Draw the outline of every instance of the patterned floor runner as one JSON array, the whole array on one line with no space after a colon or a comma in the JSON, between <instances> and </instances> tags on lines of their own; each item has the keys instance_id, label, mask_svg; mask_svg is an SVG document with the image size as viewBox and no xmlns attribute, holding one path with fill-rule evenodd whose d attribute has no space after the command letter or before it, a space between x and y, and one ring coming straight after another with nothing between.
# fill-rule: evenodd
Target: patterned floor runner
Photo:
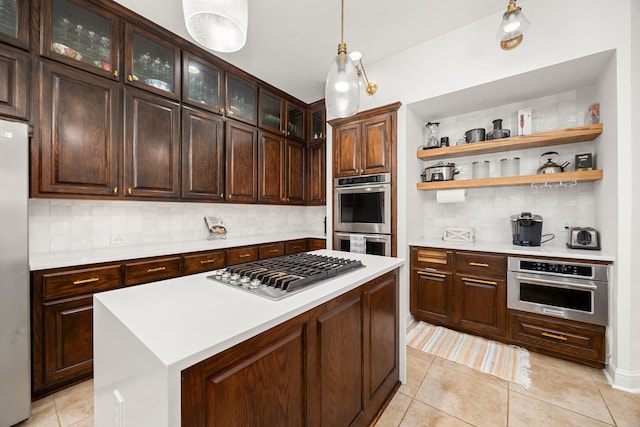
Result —
<instances>
[{"instance_id":1,"label":"patterned floor runner","mask_svg":"<svg viewBox=\"0 0 640 427\"><path fill-rule=\"evenodd\" d=\"M529 353L526 349L493 341L478 337L461 333L443 327L431 325L422 321L408 333L407 340L408 345L414 348L452 361L517 384L526 389L530 386L529 369L530 371Z\"/></svg>"}]
</instances>

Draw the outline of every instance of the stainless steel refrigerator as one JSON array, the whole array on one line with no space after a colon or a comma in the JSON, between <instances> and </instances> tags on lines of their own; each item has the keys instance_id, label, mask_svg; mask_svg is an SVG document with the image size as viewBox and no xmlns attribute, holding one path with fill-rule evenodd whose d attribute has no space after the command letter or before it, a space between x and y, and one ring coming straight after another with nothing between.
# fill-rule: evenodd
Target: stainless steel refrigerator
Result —
<instances>
[{"instance_id":1,"label":"stainless steel refrigerator","mask_svg":"<svg viewBox=\"0 0 640 427\"><path fill-rule=\"evenodd\" d=\"M0 120L0 188L2 192L0 199L0 426L10 426L29 417L30 413L30 329L28 243L28 178L29 174L28 147L28 129L26 124Z\"/></svg>"}]
</instances>

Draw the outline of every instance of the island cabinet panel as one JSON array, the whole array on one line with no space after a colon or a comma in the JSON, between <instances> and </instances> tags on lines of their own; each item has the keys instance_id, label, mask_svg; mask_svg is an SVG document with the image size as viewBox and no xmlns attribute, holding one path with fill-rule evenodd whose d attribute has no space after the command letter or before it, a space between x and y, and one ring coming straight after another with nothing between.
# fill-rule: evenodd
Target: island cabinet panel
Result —
<instances>
[{"instance_id":1,"label":"island cabinet panel","mask_svg":"<svg viewBox=\"0 0 640 427\"><path fill-rule=\"evenodd\" d=\"M181 426L328 426L332 427L367 426L373 422L399 385L398 308L398 271L394 270L218 354L181 371Z\"/></svg>"},{"instance_id":2,"label":"island cabinet panel","mask_svg":"<svg viewBox=\"0 0 640 427\"><path fill-rule=\"evenodd\" d=\"M85 195L118 196L118 170L120 142L120 120L116 113L121 105L120 89L116 82L78 71L70 67L42 60L40 64L40 124L39 128L40 150L33 163L40 166L33 174L40 178L32 186L33 193L54 193Z\"/></svg>"},{"instance_id":3,"label":"island cabinet panel","mask_svg":"<svg viewBox=\"0 0 640 427\"><path fill-rule=\"evenodd\" d=\"M318 366L320 389L320 409L321 419L320 426L350 426L362 412L364 401L362 393L363 389L363 377L362 314L363 310L361 297L360 296L347 301L317 319Z\"/></svg>"}]
</instances>

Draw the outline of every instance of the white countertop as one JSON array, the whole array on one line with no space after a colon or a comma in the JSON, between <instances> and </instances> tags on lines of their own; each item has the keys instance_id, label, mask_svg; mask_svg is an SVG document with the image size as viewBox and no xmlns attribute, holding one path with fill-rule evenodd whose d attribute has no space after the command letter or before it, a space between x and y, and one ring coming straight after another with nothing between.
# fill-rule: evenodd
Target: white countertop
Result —
<instances>
[{"instance_id":1,"label":"white countertop","mask_svg":"<svg viewBox=\"0 0 640 427\"><path fill-rule=\"evenodd\" d=\"M614 255L601 251L574 249L570 249L563 246L544 245L533 247L519 246L507 243L485 242L476 242L470 243L446 241L439 239L418 239L409 242L409 246L417 246L441 248L447 249L502 253L517 255L528 255L550 257L579 259L611 262L615 261Z\"/></svg>"},{"instance_id":2,"label":"white countertop","mask_svg":"<svg viewBox=\"0 0 640 427\"><path fill-rule=\"evenodd\" d=\"M134 246L115 246L107 248L76 250L72 251L40 253L30 254L29 258L30 270L33 271L51 268L56 268L105 262L120 261L130 259L168 255L236 247L282 241L310 238L327 239L322 233L304 232L299 233L271 234L237 237L229 236L225 239L205 240L186 242L166 243Z\"/></svg>"},{"instance_id":3,"label":"white countertop","mask_svg":"<svg viewBox=\"0 0 640 427\"><path fill-rule=\"evenodd\" d=\"M166 366L173 366L182 369L220 352L338 296L404 264L402 259L324 250L313 252L360 260L366 266L317 284L305 290L278 301L274 301L207 279L209 272L95 294L94 301L101 304L109 311Z\"/></svg>"}]
</instances>

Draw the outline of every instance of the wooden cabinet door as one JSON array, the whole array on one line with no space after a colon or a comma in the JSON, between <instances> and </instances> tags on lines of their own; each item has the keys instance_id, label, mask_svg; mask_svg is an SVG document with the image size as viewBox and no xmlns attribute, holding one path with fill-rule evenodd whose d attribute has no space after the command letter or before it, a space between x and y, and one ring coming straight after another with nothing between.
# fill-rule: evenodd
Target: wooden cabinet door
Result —
<instances>
[{"instance_id":1,"label":"wooden cabinet door","mask_svg":"<svg viewBox=\"0 0 640 427\"><path fill-rule=\"evenodd\" d=\"M362 126L361 165L361 173L367 174L391 172L392 168L391 161L391 127L392 125L391 114L385 114L363 121Z\"/></svg>"},{"instance_id":2,"label":"wooden cabinet door","mask_svg":"<svg viewBox=\"0 0 640 427\"><path fill-rule=\"evenodd\" d=\"M223 114L224 110L224 89L223 91L224 72L222 66L196 56L186 51L183 51L182 60L182 101L186 104L190 104L195 107L219 114Z\"/></svg>"},{"instance_id":3,"label":"wooden cabinet door","mask_svg":"<svg viewBox=\"0 0 640 427\"><path fill-rule=\"evenodd\" d=\"M3 14L0 15L0 41L9 44L25 49L29 49L29 30L30 2L25 0L15 0L11 1L5 1L3 4L4 10L2 10Z\"/></svg>"},{"instance_id":4,"label":"wooden cabinet door","mask_svg":"<svg viewBox=\"0 0 640 427\"><path fill-rule=\"evenodd\" d=\"M0 115L4 115L24 119L28 119L28 96L29 56L26 52L6 46L0 46Z\"/></svg>"},{"instance_id":5,"label":"wooden cabinet door","mask_svg":"<svg viewBox=\"0 0 640 427\"><path fill-rule=\"evenodd\" d=\"M334 153L333 160L334 177L352 176L360 174L360 154L361 128L360 123L350 123L334 128L333 153Z\"/></svg>"},{"instance_id":6,"label":"wooden cabinet door","mask_svg":"<svg viewBox=\"0 0 640 427\"><path fill-rule=\"evenodd\" d=\"M309 164L308 168L309 172L308 177L308 199L307 203L310 205L322 205L326 204L326 146L325 142L311 144L308 149L308 154Z\"/></svg>"},{"instance_id":7,"label":"wooden cabinet door","mask_svg":"<svg viewBox=\"0 0 640 427\"><path fill-rule=\"evenodd\" d=\"M468 275L456 274L454 289L453 319L455 324L464 329L480 333L504 336L505 332L506 302L506 280L496 278L481 278Z\"/></svg>"},{"instance_id":8,"label":"wooden cabinet door","mask_svg":"<svg viewBox=\"0 0 640 427\"><path fill-rule=\"evenodd\" d=\"M39 163L39 168L31 172L39 175L39 189L34 185L33 192L112 196L118 196L118 164L120 133L119 111L121 107L120 89L117 83L58 64L42 60L40 71L40 147L39 156L34 163Z\"/></svg>"},{"instance_id":9,"label":"wooden cabinet door","mask_svg":"<svg viewBox=\"0 0 640 427\"><path fill-rule=\"evenodd\" d=\"M42 387L52 387L77 380L83 377L91 375L93 366L93 318L92 295L83 297L49 302L44 304L43 314L44 358L44 370L42 378L34 377L34 393Z\"/></svg>"},{"instance_id":10,"label":"wooden cabinet door","mask_svg":"<svg viewBox=\"0 0 640 427\"><path fill-rule=\"evenodd\" d=\"M319 373L318 377L320 384L319 411L321 415L320 425L329 427L340 426L348 426L362 414L364 401L363 394L363 348L362 344L363 330L362 317L363 311L362 300L359 294L317 318L317 340L318 346L317 361Z\"/></svg>"},{"instance_id":11,"label":"wooden cabinet door","mask_svg":"<svg viewBox=\"0 0 640 427\"><path fill-rule=\"evenodd\" d=\"M221 117L213 113L205 112L183 106L182 117L182 198L189 199L212 200L224 200L224 123Z\"/></svg>"},{"instance_id":12,"label":"wooden cabinet door","mask_svg":"<svg viewBox=\"0 0 640 427\"><path fill-rule=\"evenodd\" d=\"M226 158L226 167L225 192L226 200L232 202L257 202L258 174L257 147L257 129L252 126L245 125L228 119L225 126Z\"/></svg>"},{"instance_id":13,"label":"wooden cabinet door","mask_svg":"<svg viewBox=\"0 0 640 427\"><path fill-rule=\"evenodd\" d=\"M285 195L285 184L284 180L285 170L285 142L284 137L270 132L259 131L258 154L259 168L258 183L259 188L258 197L259 203L274 203L278 204L286 202Z\"/></svg>"},{"instance_id":14,"label":"wooden cabinet door","mask_svg":"<svg viewBox=\"0 0 640 427\"><path fill-rule=\"evenodd\" d=\"M282 98L264 89L260 88L259 93L259 97L258 126L263 129L284 136L285 132L285 121L286 117L285 102Z\"/></svg>"},{"instance_id":15,"label":"wooden cabinet door","mask_svg":"<svg viewBox=\"0 0 640 427\"><path fill-rule=\"evenodd\" d=\"M180 105L163 98L138 90L130 88L125 88L125 106L124 113L125 131L124 150L125 156L124 179L126 190L125 196L138 196L164 198L178 198L180 194Z\"/></svg>"},{"instance_id":16,"label":"wooden cabinet door","mask_svg":"<svg viewBox=\"0 0 640 427\"><path fill-rule=\"evenodd\" d=\"M453 280L450 273L435 271L425 271L417 269L413 269L411 273L410 286L410 310L412 314L420 319L434 323L444 325L452 324L452 316Z\"/></svg>"},{"instance_id":17,"label":"wooden cabinet door","mask_svg":"<svg viewBox=\"0 0 640 427\"><path fill-rule=\"evenodd\" d=\"M308 128L309 132L308 139L311 143L325 141L326 137L326 113L324 100L319 100L310 105L309 109L308 118L309 123Z\"/></svg>"},{"instance_id":18,"label":"wooden cabinet door","mask_svg":"<svg viewBox=\"0 0 640 427\"><path fill-rule=\"evenodd\" d=\"M285 178L286 184L286 203L293 204L305 204L306 184L306 144L290 140L286 140L286 163Z\"/></svg>"}]
</instances>

